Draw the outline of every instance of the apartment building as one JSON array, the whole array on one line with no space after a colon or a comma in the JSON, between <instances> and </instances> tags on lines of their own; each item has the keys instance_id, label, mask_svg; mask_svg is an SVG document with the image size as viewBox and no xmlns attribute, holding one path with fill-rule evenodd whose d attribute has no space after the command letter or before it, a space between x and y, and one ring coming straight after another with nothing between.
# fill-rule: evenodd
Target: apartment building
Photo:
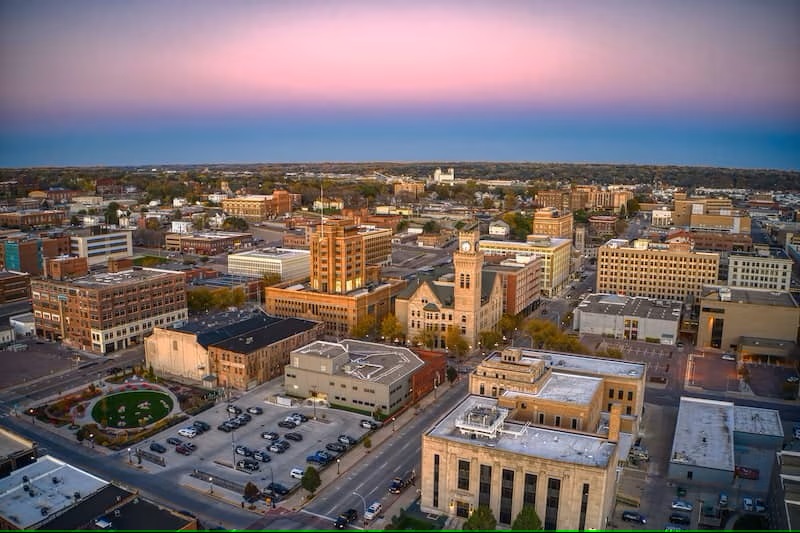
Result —
<instances>
[{"instance_id":1,"label":"apartment building","mask_svg":"<svg viewBox=\"0 0 800 533\"><path fill-rule=\"evenodd\" d=\"M728 272L728 285L732 287L758 288L782 291L788 291L790 287L794 261L781 248L771 248L761 245L756 245L754 253L731 253L729 257Z\"/></svg>"},{"instance_id":2,"label":"apartment building","mask_svg":"<svg viewBox=\"0 0 800 533\"><path fill-rule=\"evenodd\" d=\"M280 190L276 190L270 195L251 195L239 197L222 199L222 207L224 212L231 216L239 217L249 221L256 222L262 221L272 217L281 215L292 212L292 196L288 191Z\"/></svg>"},{"instance_id":3,"label":"apartment building","mask_svg":"<svg viewBox=\"0 0 800 533\"><path fill-rule=\"evenodd\" d=\"M111 258L128 257L133 255L132 235L132 231L111 231L113 232L102 233L91 235L70 235L70 253L73 255L86 258L90 266L106 262Z\"/></svg>"},{"instance_id":4,"label":"apartment building","mask_svg":"<svg viewBox=\"0 0 800 533\"><path fill-rule=\"evenodd\" d=\"M228 270L229 274L260 277L266 274L280 275L280 281L303 280L310 276L310 252L306 250L301 250L281 248L265 248L232 254L227 256Z\"/></svg>"},{"instance_id":5,"label":"apartment building","mask_svg":"<svg viewBox=\"0 0 800 533\"><path fill-rule=\"evenodd\" d=\"M318 341L294 350L290 355L290 360L284 371L284 383L286 394L305 399L313 395L320 401L369 414L380 412L387 416L412 401L413 375L426 364L412 351L403 347L346 339L336 343Z\"/></svg>"},{"instance_id":6,"label":"apartment building","mask_svg":"<svg viewBox=\"0 0 800 533\"><path fill-rule=\"evenodd\" d=\"M598 249L597 266L597 281L596 292L638 296L662 300L684 301L688 297L699 296L703 286L716 283L719 271L719 253L693 252L689 245L680 243L668 244L655 243L645 239L639 239L632 242L625 239L612 239Z\"/></svg>"},{"instance_id":7,"label":"apartment building","mask_svg":"<svg viewBox=\"0 0 800 533\"><path fill-rule=\"evenodd\" d=\"M65 234L53 232L35 237L25 236L6 238L0 245L0 265L9 270L26 272L35 277L43 274L43 264L46 259L70 253L70 238Z\"/></svg>"},{"instance_id":8,"label":"apartment building","mask_svg":"<svg viewBox=\"0 0 800 533\"><path fill-rule=\"evenodd\" d=\"M421 510L465 518L480 505L490 506L501 527L509 527L524 505L533 505L546 530L578 530L607 529L613 515L618 464L625 460L637 434L645 384L645 365L621 361L512 348L489 356L470 376L470 395L435 423L422 436L421 480Z\"/></svg>"},{"instance_id":9,"label":"apartment building","mask_svg":"<svg viewBox=\"0 0 800 533\"><path fill-rule=\"evenodd\" d=\"M175 233L167 233L165 237L165 246L167 250L176 251L192 254L215 255L252 246L253 241L252 234L236 232L218 232Z\"/></svg>"},{"instance_id":10,"label":"apartment building","mask_svg":"<svg viewBox=\"0 0 800 533\"><path fill-rule=\"evenodd\" d=\"M562 292L569 282L571 259L571 240L538 235L529 235L527 242L483 240L480 241L480 247L485 255L536 256L542 258L542 295L546 297L552 297Z\"/></svg>"},{"instance_id":11,"label":"apartment building","mask_svg":"<svg viewBox=\"0 0 800 533\"><path fill-rule=\"evenodd\" d=\"M0 226L19 228L29 226L59 226L63 224L65 215L63 211L57 210L24 209L24 210L9 212L0 212Z\"/></svg>"},{"instance_id":12,"label":"apartment building","mask_svg":"<svg viewBox=\"0 0 800 533\"><path fill-rule=\"evenodd\" d=\"M164 270L136 267L122 272L89 275L67 281L48 279L33 280L31 286L33 309L37 335L51 340L60 340L69 345L100 354L106 354L142 342L144 337L156 327L170 324L176 321L185 320L187 316L185 278L183 274Z\"/></svg>"},{"instance_id":13,"label":"apartment building","mask_svg":"<svg viewBox=\"0 0 800 533\"><path fill-rule=\"evenodd\" d=\"M398 197L407 196L416 200L425 194L425 184L424 182L409 180L400 180L402 181L397 181L393 184L394 196Z\"/></svg>"},{"instance_id":14,"label":"apartment building","mask_svg":"<svg viewBox=\"0 0 800 533\"><path fill-rule=\"evenodd\" d=\"M516 258L508 258L496 263L486 262L483 268L485 272L494 272L500 279L503 297L502 306L503 313L514 316L519 315L525 316L538 307L541 299L542 275L541 257L532 256L521 256ZM496 259L495 255L490 259Z\"/></svg>"},{"instance_id":15,"label":"apartment building","mask_svg":"<svg viewBox=\"0 0 800 533\"><path fill-rule=\"evenodd\" d=\"M31 284L31 278L29 274L24 272L8 271L0 271L0 304L17 301L26 300L30 298L31 294L30 290Z\"/></svg>"},{"instance_id":16,"label":"apartment building","mask_svg":"<svg viewBox=\"0 0 800 533\"><path fill-rule=\"evenodd\" d=\"M573 232L573 216L571 212L567 210L561 210L551 207L547 207L534 210L532 225L532 233L535 234L565 239L571 239Z\"/></svg>"}]
</instances>

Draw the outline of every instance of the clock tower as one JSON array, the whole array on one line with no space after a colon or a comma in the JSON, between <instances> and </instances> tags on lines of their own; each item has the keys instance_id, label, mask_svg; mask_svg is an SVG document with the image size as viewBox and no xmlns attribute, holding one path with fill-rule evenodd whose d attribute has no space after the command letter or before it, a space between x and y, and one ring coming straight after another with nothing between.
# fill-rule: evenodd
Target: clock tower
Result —
<instances>
[{"instance_id":1,"label":"clock tower","mask_svg":"<svg viewBox=\"0 0 800 533\"><path fill-rule=\"evenodd\" d=\"M461 318L463 314L467 319L468 339L473 336L469 330L474 328L477 316L480 309L481 297L481 277L483 262L483 254L479 248L479 226L475 225L458 232L458 249L453 255L453 261L455 273L454 286L454 309L457 314L456 324L465 325Z\"/></svg>"}]
</instances>

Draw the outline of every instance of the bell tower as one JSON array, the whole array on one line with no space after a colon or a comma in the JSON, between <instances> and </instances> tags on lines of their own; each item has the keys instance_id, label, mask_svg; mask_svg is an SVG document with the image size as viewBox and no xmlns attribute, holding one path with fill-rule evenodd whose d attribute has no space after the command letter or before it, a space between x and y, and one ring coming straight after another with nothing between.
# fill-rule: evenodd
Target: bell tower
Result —
<instances>
[{"instance_id":1,"label":"bell tower","mask_svg":"<svg viewBox=\"0 0 800 533\"><path fill-rule=\"evenodd\" d=\"M462 230L458 232L458 249L453 255L453 261L455 273L454 286L454 309L458 314L458 322L461 322L461 314L467 314L468 330L474 322L480 308L481 292L481 277L483 262L483 254L479 248L479 230L477 224Z\"/></svg>"}]
</instances>

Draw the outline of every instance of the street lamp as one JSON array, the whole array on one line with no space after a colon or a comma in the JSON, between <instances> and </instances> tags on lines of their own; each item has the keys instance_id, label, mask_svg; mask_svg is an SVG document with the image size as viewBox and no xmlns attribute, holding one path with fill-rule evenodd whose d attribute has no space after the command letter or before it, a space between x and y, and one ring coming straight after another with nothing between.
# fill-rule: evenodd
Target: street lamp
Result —
<instances>
[{"instance_id":1,"label":"street lamp","mask_svg":"<svg viewBox=\"0 0 800 533\"><path fill-rule=\"evenodd\" d=\"M393 433L395 430L395 425L396 417L392 417L392 427Z\"/></svg>"},{"instance_id":2,"label":"street lamp","mask_svg":"<svg viewBox=\"0 0 800 533\"><path fill-rule=\"evenodd\" d=\"M129 464L132 464L131 449L130 447L127 448Z\"/></svg>"},{"instance_id":3,"label":"street lamp","mask_svg":"<svg viewBox=\"0 0 800 533\"><path fill-rule=\"evenodd\" d=\"M338 458L336 459L337 465L337 475L341 474L340 473L340 459Z\"/></svg>"},{"instance_id":4,"label":"street lamp","mask_svg":"<svg viewBox=\"0 0 800 533\"><path fill-rule=\"evenodd\" d=\"M94 434L92 433L90 433L89 436L90 443L92 448L94 448Z\"/></svg>"},{"instance_id":5,"label":"street lamp","mask_svg":"<svg viewBox=\"0 0 800 533\"><path fill-rule=\"evenodd\" d=\"M313 417L315 421L317 419L316 414L316 403L317 389L316 385L315 385L311 387L312 395L312 403L314 412Z\"/></svg>"},{"instance_id":6,"label":"street lamp","mask_svg":"<svg viewBox=\"0 0 800 533\"><path fill-rule=\"evenodd\" d=\"M209 477L209 493L212 494L213 494L213 478L211 477Z\"/></svg>"},{"instance_id":7,"label":"street lamp","mask_svg":"<svg viewBox=\"0 0 800 533\"><path fill-rule=\"evenodd\" d=\"M361 499L363 506L363 513L362 517L363 519L364 529L366 530L367 525L366 512L367 509L366 502L363 496L361 496L358 492L354 491L353 490L353 494L357 496Z\"/></svg>"}]
</instances>

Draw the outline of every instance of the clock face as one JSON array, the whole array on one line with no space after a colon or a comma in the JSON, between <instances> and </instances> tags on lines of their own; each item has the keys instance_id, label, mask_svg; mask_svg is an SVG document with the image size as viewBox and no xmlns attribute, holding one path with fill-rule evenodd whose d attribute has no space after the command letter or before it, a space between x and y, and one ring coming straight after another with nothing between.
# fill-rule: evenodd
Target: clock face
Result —
<instances>
[{"instance_id":1,"label":"clock face","mask_svg":"<svg viewBox=\"0 0 800 533\"><path fill-rule=\"evenodd\" d=\"M461 247L463 251L468 252L470 249L471 248L470 243L465 241L465 242L462 243Z\"/></svg>"}]
</instances>

